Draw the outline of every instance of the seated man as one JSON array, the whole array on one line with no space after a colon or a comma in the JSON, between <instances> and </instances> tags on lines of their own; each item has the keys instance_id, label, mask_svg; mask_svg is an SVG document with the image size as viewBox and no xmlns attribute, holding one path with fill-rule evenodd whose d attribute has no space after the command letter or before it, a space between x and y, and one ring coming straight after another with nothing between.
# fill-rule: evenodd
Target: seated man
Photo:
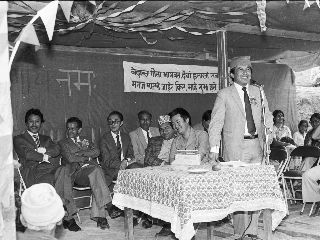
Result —
<instances>
[{"instance_id":1,"label":"seated man","mask_svg":"<svg viewBox=\"0 0 320 240\"><path fill-rule=\"evenodd\" d=\"M202 121L194 125L193 128L195 130L200 130L208 132L209 125L211 120L211 116L212 110L208 110L204 112L202 116Z\"/></svg>"},{"instance_id":2,"label":"seated man","mask_svg":"<svg viewBox=\"0 0 320 240\"><path fill-rule=\"evenodd\" d=\"M100 163L104 172L107 184L111 192L113 191L114 181L117 179L118 173L120 169L125 169L129 164L134 163L134 154L133 149L129 135L120 131L121 127L123 124L123 116L119 111L114 111L109 114L107 119L109 128L110 130L103 135L100 141L100 146L101 156ZM109 210L110 217L113 218L119 217L122 213L122 212L114 206Z\"/></svg>"},{"instance_id":3,"label":"seated man","mask_svg":"<svg viewBox=\"0 0 320 240\"><path fill-rule=\"evenodd\" d=\"M176 133L172 126L171 120L169 115L161 115L158 120L160 135L161 136L151 137L146 150L144 162L146 167L149 166L158 166L164 164L169 164L169 156L172 143ZM148 228L152 227L152 221L150 216L146 216L142 224L143 228ZM171 234L170 228L170 224L164 223L160 235L167 235Z\"/></svg>"},{"instance_id":4,"label":"seated man","mask_svg":"<svg viewBox=\"0 0 320 240\"><path fill-rule=\"evenodd\" d=\"M144 162L146 167L147 166L158 166L162 164L169 163L169 156L172 142L174 138L176 133L172 126L171 120L169 115L164 115L159 117L158 121L159 125L160 136L152 137L149 142L146 150Z\"/></svg>"},{"instance_id":5,"label":"seated man","mask_svg":"<svg viewBox=\"0 0 320 240\"><path fill-rule=\"evenodd\" d=\"M15 152L16 152L22 167L21 168L21 173L25 182L27 187L31 186L38 183L48 183L52 185L54 184L54 175L56 170L59 165L58 157L60 153L59 146L52 141L50 137L45 135L39 134L42 124L44 121L43 115L39 109L31 109L26 112L25 118L25 122L27 129L23 134L18 135L13 138L13 143Z\"/></svg>"},{"instance_id":6,"label":"seated man","mask_svg":"<svg viewBox=\"0 0 320 240\"><path fill-rule=\"evenodd\" d=\"M149 139L152 137L159 136L159 132L158 128L152 127L150 127L152 120L152 114L147 111L143 110L138 113L138 115L139 123L140 127L133 131L129 133L133 147L135 159L137 163L141 164L143 167L144 163L145 151L147 147Z\"/></svg>"},{"instance_id":7,"label":"seated man","mask_svg":"<svg viewBox=\"0 0 320 240\"><path fill-rule=\"evenodd\" d=\"M57 239L55 236L55 230L57 225L61 224L61 221L65 213L62 201L58 195L55 190L50 184L44 183L35 184L28 188L24 191L21 197L21 213L20 218L23 225L27 228L24 233L20 232L17 232L17 240L36 240L40 239L53 240Z\"/></svg>"},{"instance_id":8,"label":"seated man","mask_svg":"<svg viewBox=\"0 0 320 240\"><path fill-rule=\"evenodd\" d=\"M69 204L66 203L68 215L64 222L64 226L73 231L77 230L75 221L72 215L74 207L69 205L74 203L72 196L70 200L70 194L72 191L73 184L83 187L91 186L93 197L91 211L91 219L97 222L97 227L104 229L109 228L109 225L106 216L105 206L112 201L108 187L106 183L103 171L99 165L95 158L99 156L100 152L90 141L80 135L82 128L82 121L76 117L71 117L66 121L67 134L67 138L63 139L59 142L62 157L61 162L62 167L60 169L60 181L57 180L56 187L59 194L62 193L65 199L69 194L69 199L66 199ZM66 184L71 182L70 187Z\"/></svg>"},{"instance_id":9,"label":"seated man","mask_svg":"<svg viewBox=\"0 0 320 240\"><path fill-rule=\"evenodd\" d=\"M194 130L191 126L191 117L189 113L185 109L181 108L177 108L168 114L171 116L171 121L175 130L177 131L178 135L173 141L171 148L170 155L170 162L174 161L176 152L179 150L198 150L202 162L207 162L208 160L209 148L209 144L208 135L205 131L199 130Z\"/></svg>"}]
</instances>

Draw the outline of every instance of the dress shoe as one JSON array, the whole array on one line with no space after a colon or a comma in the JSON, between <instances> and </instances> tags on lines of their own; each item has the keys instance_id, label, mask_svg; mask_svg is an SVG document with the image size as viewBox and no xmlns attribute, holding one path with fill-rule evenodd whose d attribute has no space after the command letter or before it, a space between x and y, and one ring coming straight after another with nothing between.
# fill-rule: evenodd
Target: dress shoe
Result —
<instances>
[{"instance_id":1,"label":"dress shoe","mask_svg":"<svg viewBox=\"0 0 320 240\"><path fill-rule=\"evenodd\" d=\"M146 229L151 228L153 224L151 223L153 222L148 219L144 219L146 220L143 220L142 225L142 227Z\"/></svg>"},{"instance_id":2,"label":"dress shoe","mask_svg":"<svg viewBox=\"0 0 320 240\"><path fill-rule=\"evenodd\" d=\"M113 208L112 210L111 208L109 215L111 219L113 219L117 218L121 216L124 216L124 212L121 210L117 208Z\"/></svg>"},{"instance_id":3,"label":"dress shoe","mask_svg":"<svg viewBox=\"0 0 320 240\"><path fill-rule=\"evenodd\" d=\"M106 218L98 217L97 220L97 227L99 227L104 230L104 229L108 228L109 229L110 227L107 219Z\"/></svg>"},{"instance_id":4,"label":"dress shoe","mask_svg":"<svg viewBox=\"0 0 320 240\"><path fill-rule=\"evenodd\" d=\"M174 234L171 232L171 228L163 227L160 231L160 232L155 235L158 236L169 236Z\"/></svg>"},{"instance_id":5,"label":"dress shoe","mask_svg":"<svg viewBox=\"0 0 320 240\"><path fill-rule=\"evenodd\" d=\"M70 230L68 231L72 231L76 232L81 230L81 229L77 224L75 220L76 219L71 219L69 220L63 220L63 226L64 228Z\"/></svg>"}]
</instances>

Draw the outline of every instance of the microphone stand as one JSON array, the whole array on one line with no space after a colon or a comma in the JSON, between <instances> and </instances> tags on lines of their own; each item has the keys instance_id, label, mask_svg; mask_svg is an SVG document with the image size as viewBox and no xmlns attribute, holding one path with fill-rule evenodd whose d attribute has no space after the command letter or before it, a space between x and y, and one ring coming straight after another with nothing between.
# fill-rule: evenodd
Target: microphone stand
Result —
<instances>
[{"instance_id":1,"label":"microphone stand","mask_svg":"<svg viewBox=\"0 0 320 240\"><path fill-rule=\"evenodd\" d=\"M265 112L266 114L265 100L265 96L263 88L263 85L259 85L259 84L254 83L252 84L256 86L259 88L260 92L261 103L262 111L262 116L263 120L264 130L265 139L263 149L263 157L262 164L267 165L271 164L270 163L269 159L270 149L270 145L268 144L269 140L268 133L268 129L266 123L266 117Z\"/></svg>"}]
</instances>

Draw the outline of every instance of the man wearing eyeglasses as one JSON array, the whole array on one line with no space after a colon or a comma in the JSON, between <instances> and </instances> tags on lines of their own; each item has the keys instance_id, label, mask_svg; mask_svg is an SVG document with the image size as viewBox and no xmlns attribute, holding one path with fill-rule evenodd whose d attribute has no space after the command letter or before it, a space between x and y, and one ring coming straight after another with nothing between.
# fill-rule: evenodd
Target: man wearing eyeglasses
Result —
<instances>
[{"instance_id":1,"label":"man wearing eyeglasses","mask_svg":"<svg viewBox=\"0 0 320 240\"><path fill-rule=\"evenodd\" d=\"M119 170L125 169L128 165L134 162L134 154L133 149L129 135L121 131L121 128L123 124L123 115L117 111L113 111L108 115L107 121L109 129L102 137L100 141L100 162L101 166L104 171L107 184L111 192L112 192L114 184L113 183L117 178ZM121 212L117 211L114 208L109 211L110 218L114 218L120 216Z\"/></svg>"}]
</instances>

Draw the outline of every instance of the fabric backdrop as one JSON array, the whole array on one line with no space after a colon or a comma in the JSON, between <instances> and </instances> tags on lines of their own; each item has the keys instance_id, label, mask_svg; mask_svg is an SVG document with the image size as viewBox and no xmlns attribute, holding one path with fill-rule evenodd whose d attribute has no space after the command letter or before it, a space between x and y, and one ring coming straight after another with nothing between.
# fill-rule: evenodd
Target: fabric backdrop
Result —
<instances>
[{"instance_id":1,"label":"fabric backdrop","mask_svg":"<svg viewBox=\"0 0 320 240\"><path fill-rule=\"evenodd\" d=\"M188 65L217 66L216 62L199 60L158 57L112 54L88 50L79 48L79 51L41 49L36 52L30 47L22 47L19 51L13 64L11 73L13 117L14 121L14 136L25 129L24 118L25 113L30 107L39 108L44 114L45 121L42 132L51 136L55 140L59 140L65 136L65 120L72 116L78 116L83 122L84 134L90 137L94 140L98 140L100 136L106 129L106 117L113 110L118 110L124 114L124 131L128 132L138 127L137 113L144 108L153 114L153 126L157 126L156 118L160 115L165 114L177 107L183 107L190 112L193 125L201 120L202 113L208 109L212 109L216 94L172 94L124 92L122 61L127 61L141 63L158 63ZM289 68L284 65L267 64L255 64L253 76L259 82L264 83L271 110L281 108L289 118L288 122L292 128L296 116L293 74Z\"/></svg>"}]
</instances>

